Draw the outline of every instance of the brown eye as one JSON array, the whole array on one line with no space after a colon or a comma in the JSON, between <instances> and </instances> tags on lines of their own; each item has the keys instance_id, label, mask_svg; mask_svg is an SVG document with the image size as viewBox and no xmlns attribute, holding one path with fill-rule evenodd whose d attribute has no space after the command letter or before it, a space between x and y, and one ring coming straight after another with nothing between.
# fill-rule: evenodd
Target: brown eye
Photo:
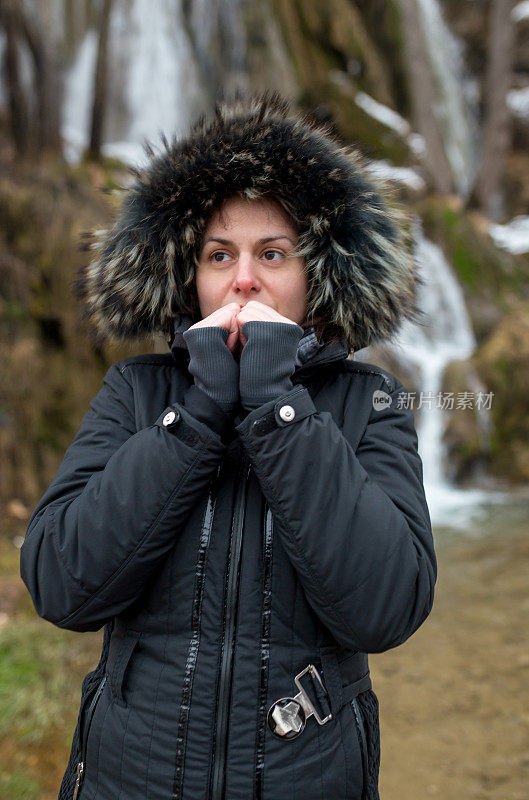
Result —
<instances>
[{"instance_id":1,"label":"brown eye","mask_svg":"<svg viewBox=\"0 0 529 800\"><path fill-rule=\"evenodd\" d=\"M219 256L228 255L228 254L222 251L217 251L210 256L210 259L216 262L217 263L221 263L221 260L216 258L216 256Z\"/></svg>"},{"instance_id":2,"label":"brown eye","mask_svg":"<svg viewBox=\"0 0 529 800\"><path fill-rule=\"evenodd\" d=\"M266 250L264 254L265 256L270 253L277 254L275 255L283 256L283 255L280 251L272 250ZM273 260L271 259L265 258L267 259L264 260L271 261Z\"/></svg>"}]
</instances>

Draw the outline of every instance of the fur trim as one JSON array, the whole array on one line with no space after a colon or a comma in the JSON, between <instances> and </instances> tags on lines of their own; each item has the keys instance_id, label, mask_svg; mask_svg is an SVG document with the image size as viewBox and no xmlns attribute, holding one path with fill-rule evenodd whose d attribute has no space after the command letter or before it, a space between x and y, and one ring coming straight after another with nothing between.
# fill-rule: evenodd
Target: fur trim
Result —
<instances>
[{"instance_id":1,"label":"fur trim","mask_svg":"<svg viewBox=\"0 0 529 800\"><path fill-rule=\"evenodd\" d=\"M79 269L72 288L82 304L81 319L89 319L100 345L105 339L134 339L158 332L170 337L172 319L181 312L199 316L194 277L202 236L209 216L226 198L237 194L250 198L275 197L299 228L297 255L304 257L308 278L307 319L320 316L341 329L352 350L392 337L404 317L418 323L422 319L415 302L419 279L411 252L411 238L404 210L389 202L391 191L386 183L368 173L362 154L352 146L339 144L327 123L317 122L308 114L290 113L289 104L276 90L262 93L244 96L239 90L231 100L218 100L213 120L208 123L203 115L182 140L162 138L164 149L158 156L147 143L148 164L141 169L131 168L135 181L124 193L118 218L110 229L89 231L85 248L94 255L90 264Z\"/></svg>"}]
</instances>

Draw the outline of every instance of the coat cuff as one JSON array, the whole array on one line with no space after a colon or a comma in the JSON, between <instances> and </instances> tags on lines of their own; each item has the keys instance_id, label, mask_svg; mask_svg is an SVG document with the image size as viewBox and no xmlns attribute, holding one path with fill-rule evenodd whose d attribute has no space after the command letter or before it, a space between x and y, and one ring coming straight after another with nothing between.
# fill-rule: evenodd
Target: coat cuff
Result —
<instances>
[{"instance_id":1,"label":"coat cuff","mask_svg":"<svg viewBox=\"0 0 529 800\"><path fill-rule=\"evenodd\" d=\"M262 436L274 430L294 425L309 416L317 412L316 408L307 388L298 383L293 389L277 398L267 402L248 413L244 418L234 429L243 439L250 442L255 437Z\"/></svg>"},{"instance_id":2,"label":"coat cuff","mask_svg":"<svg viewBox=\"0 0 529 800\"><path fill-rule=\"evenodd\" d=\"M179 435L186 435L198 434L203 439L209 438L212 432L218 435L223 444L227 444L233 431L233 422L234 414L229 414L222 409L216 401L194 384L191 384L182 399L181 403L175 403L167 407L158 418L154 424L163 426L174 432L179 428Z\"/></svg>"}]
</instances>

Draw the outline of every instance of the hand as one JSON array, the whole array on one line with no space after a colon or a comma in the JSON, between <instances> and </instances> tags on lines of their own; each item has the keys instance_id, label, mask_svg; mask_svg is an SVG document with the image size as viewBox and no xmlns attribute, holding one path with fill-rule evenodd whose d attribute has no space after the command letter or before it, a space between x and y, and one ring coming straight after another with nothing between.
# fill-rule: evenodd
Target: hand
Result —
<instances>
[{"instance_id":1,"label":"hand","mask_svg":"<svg viewBox=\"0 0 529 800\"><path fill-rule=\"evenodd\" d=\"M292 324L297 325L293 321L277 312L276 310L265 304L255 300L251 300L246 303L241 309L237 316L237 321L239 328L239 338L241 343L241 347L245 346L248 340L246 336L242 333L242 327L246 321L272 321Z\"/></svg>"},{"instance_id":2,"label":"hand","mask_svg":"<svg viewBox=\"0 0 529 800\"><path fill-rule=\"evenodd\" d=\"M225 328L228 332L228 336L226 345L233 354L239 342L239 332L240 328L237 320L237 316L241 309L241 303L233 302L217 309L207 317L190 326L189 331L197 328L217 326Z\"/></svg>"}]
</instances>

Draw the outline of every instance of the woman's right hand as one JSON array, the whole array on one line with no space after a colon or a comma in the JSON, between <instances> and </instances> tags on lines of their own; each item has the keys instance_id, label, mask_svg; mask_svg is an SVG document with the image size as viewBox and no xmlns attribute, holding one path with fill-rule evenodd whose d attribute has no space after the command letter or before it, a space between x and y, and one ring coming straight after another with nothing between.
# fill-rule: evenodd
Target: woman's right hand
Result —
<instances>
[{"instance_id":1,"label":"woman's right hand","mask_svg":"<svg viewBox=\"0 0 529 800\"><path fill-rule=\"evenodd\" d=\"M232 302L216 310L208 316L191 326L188 330L203 327L219 326L228 330L228 337L226 344L232 353L234 352L239 340L239 332L237 320L237 316L242 307L240 303Z\"/></svg>"}]
</instances>

